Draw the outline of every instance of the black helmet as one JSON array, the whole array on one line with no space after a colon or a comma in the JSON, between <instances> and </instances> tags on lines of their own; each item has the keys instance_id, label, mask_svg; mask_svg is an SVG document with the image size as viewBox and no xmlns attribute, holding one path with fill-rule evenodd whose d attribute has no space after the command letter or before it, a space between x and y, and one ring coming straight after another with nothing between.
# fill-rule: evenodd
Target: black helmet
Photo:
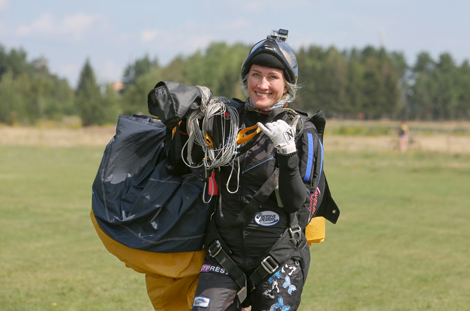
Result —
<instances>
[{"instance_id":1,"label":"black helmet","mask_svg":"<svg viewBox=\"0 0 470 311\"><path fill-rule=\"evenodd\" d=\"M296 83L298 76L298 66L295 54L289 46L285 42L288 35L288 30L282 29L278 31L273 30L270 35L267 36L267 39L260 41L252 47L248 56L243 63L241 70L241 75L243 79L246 76L251 68L251 64L265 65L265 66L277 68L283 70L286 80L290 83Z\"/></svg>"}]
</instances>

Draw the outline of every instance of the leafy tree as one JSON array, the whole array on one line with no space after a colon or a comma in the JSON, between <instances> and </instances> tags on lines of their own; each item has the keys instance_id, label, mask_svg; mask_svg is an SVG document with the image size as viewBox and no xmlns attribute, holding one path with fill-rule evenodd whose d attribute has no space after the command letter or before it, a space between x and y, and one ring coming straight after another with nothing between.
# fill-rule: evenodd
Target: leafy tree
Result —
<instances>
[{"instance_id":1,"label":"leafy tree","mask_svg":"<svg viewBox=\"0 0 470 311\"><path fill-rule=\"evenodd\" d=\"M363 88L364 100L363 109L365 114L368 119L374 119L380 117L380 107L384 106L383 85L381 78L381 74L379 70L379 63L378 59L374 56L369 56L365 64L364 76L363 77L364 81Z\"/></svg>"},{"instance_id":2,"label":"leafy tree","mask_svg":"<svg viewBox=\"0 0 470 311\"><path fill-rule=\"evenodd\" d=\"M344 115L346 104L346 91L347 87L346 72L347 68L344 56L333 47L332 47L327 51L323 61L320 72L321 79L317 79L317 90L321 105L325 111L330 113L336 116L343 117Z\"/></svg>"},{"instance_id":3,"label":"leafy tree","mask_svg":"<svg viewBox=\"0 0 470 311\"><path fill-rule=\"evenodd\" d=\"M381 79L383 82L383 102L382 100L383 106L379 108L381 111L380 113L381 117L386 117L390 118L397 112L400 98L399 89L400 84L396 75L396 71L391 64L388 59L382 60L381 69Z\"/></svg>"},{"instance_id":4,"label":"leafy tree","mask_svg":"<svg viewBox=\"0 0 470 311\"><path fill-rule=\"evenodd\" d=\"M6 52L4 48L0 44L0 77L8 70L12 71L14 77L25 73L30 75L33 71L33 66L27 62L27 55L25 51L21 49L11 49L9 53Z\"/></svg>"},{"instance_id":5,"label":"leafy tree","mask_svg":"<svg viewBox=\"0 0 470 311\"><path fill-rule=\"evenodd\" d=\"M32 124L36 123L40 119L47 119L60 120L65 112L74 113L73 108L73 92L65 79L61 79L49 72L46 59L41 58L28 62L26 52L20 49L13 49L8 52L0 45L0 80L4 77L3 86L10 85L10 89L4 91L2 95L3 100L0 103L0 109L2 113L0 122Z\"/></svg>"},{"instance_id":6,"label":"leafy tree","mask_svg":"<svg viewBox=\"0 0 470 311\"><path fill-rule=\"evenodd\" d=\"M449 119L454 119L457 117L456 110L458 97L456 84L457 69L455 63L450 54L444 53L440 55L436 68L434 76L436 84L434 107L435 118L440 120Z\"/></svg>"},{"instance_id":7,"label":"leafy tree","mask_svg":"<svg viewBox=\"0 0 470 311\"><path fill-rule=\"evenodd\" d=\"M457 77L458 83L458 104L456 108L458 117L458 119L470 119L470 66L468 61L466 59L458 70L458 79Z\"/></svg>"},{"instance_id":8,"label":"leafy tree","mask_svg":"<svg viewBox=\"0 0 470 311\"><path fill-rule=\"evenodd\" d=\"M123 78L123 83L125 83L127 88L128 85L135 84L138 78L159 67L158 61L155 57L152 61L147 54L142 58L137 60L132 64L128 65L124 71Z\"/></svg>"},{"instance_id":9,"label":"leafy tree","mask_svg":"<svg viewBox=\"0 0 470 311\"><path fill-rule=\"evenodd\" d=\"M436 65L429 54L425 52L421 52L418 56L415 64L412 69L413 73L411 78L412 80L410 90L408 94L408 99L411 115L418 119L424 118L430 120L433 118L433 99L435 90L433 76Z\"/></svg>"},{"instance_id":10,"label":"leafy tree","mask_svg":"<svg viewBox=\"0 0 470 311\"><path fill-rule=\"evenodd\" d=\"M157 82L161 80L161 73L162 69L159 65L157 59L152 60L146 55L142 58L137 60L125 69L123 77L123 82L125 83L125 87L122 91L122 96L120 99L120 111L124 114L130 115L147 112L147 93L153 88Z\"/></svg>"},{"instance_id":11,"label":"leafy tree","mask_svg":"<svg viewBox=\"0 0 470 311\"><path fill-rule=\"evenodd\" d=\"M425 52L419 54L413 67L408 66L402 53L395 52L369 46L364 48L339 51L333 47L326 49L312 45L300 49L297 54L299 66L299 84L301 88L292 107L312 112L322 108L330 116L342 118L355 118L363 112L369 120L384 117L438 120L470 118L470 67L467 60L458 67L449 53L443 53L436 62ZM119 113L144 113L147 109L147 93L161 80L175 81L189 85L203 85L209 87L215 96L235 97L245 99L240 87L239 75L241 65L251 47L240 43L229 45L224 42L213 42L205 49L186 56L178 55L167 66L160 66L156 58L151 60L147 55L127 66L123 72L124 89L117 93L110 85L99 86L88 59L84 64L76 92L71 89L66 81L49 72L46 60L40 58L28 63L25 50L17 49L6 51L0 44L0 122L33 124L40 119L59 120L64 115L79 114L84 125L114 123Z\"/></svg>"},{"instance_id":12,"label":"leafy tree","mask_svg":"<svg viewBox=\"0 0 470 311\"><path fill-rule=\"evenodd\" d=\"M120 108L122 100L122 95L118 91L114 89L112 84L107 84L103 100L102 101L102 105L104 113L104 123L108 123L112 124L116 123L116 122L121 111L121 108Z\"/></svg>"},{"instance_id":13,"label":"leafy tree","mask_svg":"<svg viewBox=\"0 0 470 311\"><path fill-rule=\"evenodd\" d=\"M185 78L185 83L192 85L203 85L209 87L213 92L215 96L236 97L244 97L240 90L241 86L239 79L241 65L249 51L249 47L238 43L230 46L223 42L213 42L204 52L200 51L184 59L184 64L182 71Z\"/></svg>"},{"instance_id":14,"label":"leafy tree","mask_svg":"<svg viewBox=\"0 0 470 311\"><path fill-rule=\"evenodd\" d=\"M4 73L0 79L0 122L2 122L11 125L18 123L21 119L25 112L27 108L24 99L19 91L19 84L14 78L13 72L9 70Z\"/></svg>"},{"instance_id":15,"label":"leafy tree","mask_svg":"<svg viewBox=\"0 0 470 311\"><path fill-rule=\"evenodd\" d=\"M147 96L148 94L160 80L159 79L159 71L155 70L150 71L145 74L138 77L135 83L128 85L128 86L123 94L122 103L123 101L122 107L121 105L122 113L128 115L137 114L141 114L146 113L148 109L147 102Z\"/></svg>"},{"instance_id":16,"label":"leafy tree","mask_svg":"<svg viewBox=\"0 0 470 311\"><path fill-rule=\"evenodd\" d=\"M162 68L161 75L162 82L163 81L173 81L185 84L185 77L183 73L184 61L182 57L183 56L176 56L166 67Z\"/></svg>"},{"instance_id":17,"label":"leafy tree","mask_svg":"<svg viewBox=\"0 0 470 311\"><path fill-rule=\"evenodd\" d=\"M292 105L292 107L312 112L319 110L321 108L323 109L321 101L318 95L319 93L319 84L321 80L321 73L322 65L325 53L321 47L311 46L308 49L302 48L297 55L297 59L299 68L299 79L298 84L302 87L296 100Z\"/></svg>"},{"instance_id":18,"label":"leafy tree","mask_svg":"<svg viewBox=\"0 0 470 311\"><path fill-rule=\"evenodd\" d=\"M353 118L358 117L361 112L364 112L364 95L362 91L364 88L364 83L363 79L364 73L364 69L358 61L356 57L352 57L349 61L347 65L346 80L346 97L345 112L347 113L346 117Z\"/></svg>"}]
</instances>

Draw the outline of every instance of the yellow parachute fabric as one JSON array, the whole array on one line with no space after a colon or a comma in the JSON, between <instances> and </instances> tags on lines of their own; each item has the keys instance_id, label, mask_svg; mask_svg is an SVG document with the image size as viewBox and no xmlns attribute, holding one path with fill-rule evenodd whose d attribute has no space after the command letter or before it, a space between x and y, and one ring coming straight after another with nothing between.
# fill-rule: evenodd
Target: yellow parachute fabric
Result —
<instances>
[{"instance_id":1,"label":"yellow parachute fabric","mask_svg":"<svg viewBox=\"0 0 470 311\"><path fill-rule=\"evenodd\" d=\"M161 253L149 252L130 248L110 238L102 231L97 223L92 210L90 214L93 225L101 240L108 251L124 262L127 267L131 268L140 273L145 273L147 291L152 304L155 310L169 311L176 310L191 310L195 292L201 267L204 261L206 251L171 253ZM325 235L325 219L322 217L314 217L305 229L305 233L309 246L313 243L319 243L324 241Z\"/></svg>"},{"instance_id":2,"label":"yellow parachute fabric","mask_svg":"<svg viewBox=\"0 0 470 311\"><path fill-rule=\"evenodd\" d=\"M194 296L201 267L204 261L206 251L171 253L163 253L149 252L130 248L110 238L102 231L97 223L92 211L90 216L97 233L107 250L124 262L126 266L146 275L146 284L149 297L155 310L173 311L174 310L191 310Z\"/></svg>"},{"instance_id":3,"label":"yellow parachute fabric","mask_svg":"<svg viewBox=\"0 0 470 311\"><path fill-rule=\"evenodd\" d=\"M325 218L320 216L318 217L314 217L307 226L305 230L305 234L309 245L310 247L312 243L319 243L324 241L325 237Z\"/></svg>"}]
</instances>

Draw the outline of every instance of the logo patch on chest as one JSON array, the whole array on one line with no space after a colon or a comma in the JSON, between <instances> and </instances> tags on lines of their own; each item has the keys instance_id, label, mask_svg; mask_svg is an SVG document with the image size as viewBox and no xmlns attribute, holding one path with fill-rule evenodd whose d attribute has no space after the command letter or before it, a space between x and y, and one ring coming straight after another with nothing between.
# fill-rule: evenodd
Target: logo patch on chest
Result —
<instances>
[{"instance_id":1,"label":"logo patch on chest","mask_svg":"<svg viewBox=\"0 0 470 311\"><path fill-rule=\"evenodd\" d=\"M258 225L263 226L272 226L276 224L280 221L280 215L272 211L263 211L258 213L257 213L254 218L255 221Z\"/></svg>"}]
</instances>

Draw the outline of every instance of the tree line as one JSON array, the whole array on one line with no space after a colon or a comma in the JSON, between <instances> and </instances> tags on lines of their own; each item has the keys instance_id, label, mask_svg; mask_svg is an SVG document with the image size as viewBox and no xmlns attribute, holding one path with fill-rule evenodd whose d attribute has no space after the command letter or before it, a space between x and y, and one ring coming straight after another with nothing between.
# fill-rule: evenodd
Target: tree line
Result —
<instances>
[{"instance_id":1,"label":"tree line","mask_svg":"<svg viewBox=\"0 0 470 311\"><path fill-rule=\"evenodd\" d=\"M449 53L444 53L434 60L429 53L423 52L418 55L414 64L407 64L404 54L370 46L360 49L338 50L334 47L324 48L312 45L296 51L299 67L299 83L301 88L292 108L312 112L322 109L328 117L344 119L377 119L384 118L410 120L453 120L470 118L470 68L468 60L458 65ZM145 55L124 67L121 87L111 83L100 85L88 58L82 68L78 84L74 89L66 80L50 72L44 58L28 61L26 52L21 49L6 50L0 44L0 123L13 124L34 124L40 120L59 120L68 115L79 115L84 126L115 123L119 114L147 113L147 93L160 81L174 81L189 85L203 85L209 87L215 96L245 99L240 87L239 74L241 65L249 51L250 46L239 43L229 45L223 42L214 42L204 49L187 56L179 55L164 67L156 59Z\"/></svg>"}]
</instances>

